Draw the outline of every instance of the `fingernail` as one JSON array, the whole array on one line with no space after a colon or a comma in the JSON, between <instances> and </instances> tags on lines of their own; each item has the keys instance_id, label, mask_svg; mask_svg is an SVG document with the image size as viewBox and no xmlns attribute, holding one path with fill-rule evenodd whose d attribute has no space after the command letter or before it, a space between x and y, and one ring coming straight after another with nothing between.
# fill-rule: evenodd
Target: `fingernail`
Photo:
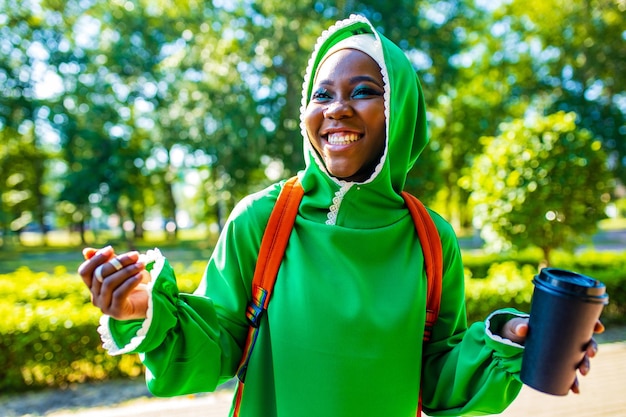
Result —
<instances>
[{"instance_id":1,"label":"fingernail","mask_svg":"<svg viewBox=\"0 0 626 417\"><path fill-rule=\"evenodd\" d=\"M108 245L108 246L102 248L97 251L96 254L101 255L110 253L112 250L112 246Z\"/></svg>"},{"instance_id":2,"label":"fingernail","mask_svg":"<svg viewBox=\"0 0 626 417\"><path fill-rule=\"evenodd\" d=\"M515 328L515 333L519 336L525 336L527 332L527 324L525 323L519 323Z\"/></svg>"}]
</instances>

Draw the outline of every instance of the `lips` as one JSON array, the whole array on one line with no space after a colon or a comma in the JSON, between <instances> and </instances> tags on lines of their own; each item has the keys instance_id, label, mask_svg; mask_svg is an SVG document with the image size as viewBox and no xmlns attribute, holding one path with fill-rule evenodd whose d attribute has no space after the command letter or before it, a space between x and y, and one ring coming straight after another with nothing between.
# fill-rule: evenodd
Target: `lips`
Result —
<instances>
[{"instance_id":1,"label":"lips","mask_svg":"<svg viewBox=\"0 0 626 417\"><path fill-rule=\"evenodd\" d=\"M332 145L346 145L356 141L360 138L359 134L351 132L334 132L328 134L327 139L328 143Z\"/></svg>"}]
</instances>

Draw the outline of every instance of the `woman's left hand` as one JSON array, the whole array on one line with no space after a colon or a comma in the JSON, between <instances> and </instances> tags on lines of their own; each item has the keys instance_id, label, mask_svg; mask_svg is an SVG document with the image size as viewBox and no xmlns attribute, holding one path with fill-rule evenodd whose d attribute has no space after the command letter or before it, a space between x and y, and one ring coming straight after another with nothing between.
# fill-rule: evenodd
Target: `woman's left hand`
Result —
<instances>
[{"instance_id":1,"label":"woman's left hand","mask_svg":"<svg viewBox=\"0 0 626 417\"><path fill-rule=\"evenodd\" d=\"M510 320L503 326L501 336L514 342L523 345L528 332L528 318L517 317ZM592 338L587 346L583 359L577 368L582 376L587 375L590 370L590 358L594 358L598 350L598 343ZM605 330L604 325L598 320L594 328L594 333L600 334ZM580 392L578 378L576 378L570 389L574 393L578 394Z\"/></svg>"}]
</instances>

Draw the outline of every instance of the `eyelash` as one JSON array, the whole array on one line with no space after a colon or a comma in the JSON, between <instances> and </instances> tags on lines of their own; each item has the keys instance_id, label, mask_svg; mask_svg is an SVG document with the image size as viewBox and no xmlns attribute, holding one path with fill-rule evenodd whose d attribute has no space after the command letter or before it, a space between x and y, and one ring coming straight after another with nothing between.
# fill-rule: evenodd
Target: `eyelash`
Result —
<instances>
[{"instance_id":1,"label":"eyelash","mask_svg":"<svg viewBox=\"0 0 626 417\"><path fill-rule=\"evenodd\" d=\"M313 100L318 100L327 98L331 97L330 96L327 89L320 89L313 93L313 94L311 98Z\"/></svg>"},{"instance_id":2,"label":"eyelash","mask_svg":"<svg viewBox=\"0 0 626 417\"><path fill-rule=\"evenodd\" d=\"M381 93L376 90L372 88L366 87L360 87L354 90L353 96L359 95L376 96L382 96L382 93Z\"/></svg>"},{"instance_id":3,"label":"eyelash","mask_svg":"<svg viewBox=\"0 0 626 417\"><path fill-rule=\"evenodd\" d=\"M383 93L369 87L357 87L350 96L355 97L360 95L371 96L382 96ZM315 101L318 101L331 98L331 96L327 89L323 88L313 93L311 99Z\"/></svg>"}]
</instances>

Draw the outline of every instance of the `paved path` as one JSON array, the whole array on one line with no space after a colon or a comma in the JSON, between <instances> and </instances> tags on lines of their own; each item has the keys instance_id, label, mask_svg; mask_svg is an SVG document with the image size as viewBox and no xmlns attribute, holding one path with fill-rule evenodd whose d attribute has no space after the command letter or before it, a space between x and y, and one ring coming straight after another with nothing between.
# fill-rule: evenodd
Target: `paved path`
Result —
<instances>
[{"instance_id":1,"label":"paved path","mask_svg":"<svg viewBox=\"0 0 626 417\"><path fill-rule=\"evenodd\" d=\"M626 341L607 344L601 344L598 356L592 360L591 372L585 377L580 378L581 393L577 395L571 394L563 397L546 395L525 386L516 401L500 416L507 417L626 417Z\"/></svg>"},{"instance_id":2,"label":"paved path","mask_svg":"<svg viewBox=\"0 0 626 417\"><path fill-rule=\"evenodd\" d=\"M600 353L592 362L592 372L580 380L581 394L577 395L572 394L562 397L546 395L525 386L518 398L500 417L626 417L626 341L600 344ZM169 399L141 399L119 406L81 411L64 411L46 415L50 417L222 417L227 417L233 392L225 390L213 394L194 397L192 396Z\"/></svg>"}]
</instances>

